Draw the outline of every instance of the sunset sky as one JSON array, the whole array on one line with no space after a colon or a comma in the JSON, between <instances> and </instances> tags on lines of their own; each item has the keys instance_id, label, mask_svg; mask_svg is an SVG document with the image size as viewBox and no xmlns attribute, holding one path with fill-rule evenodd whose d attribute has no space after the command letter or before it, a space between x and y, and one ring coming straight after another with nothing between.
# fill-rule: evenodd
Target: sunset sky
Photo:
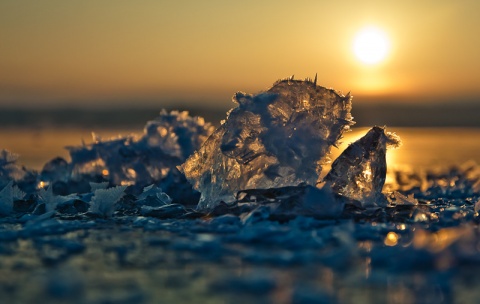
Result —
<instances>
[{"instance_id":1,"label":"sunset sky","mask_svg":"<svg viewBox=\"0 0 480 304\"><path fill-rule=\"evenodd\" d=\"M480 1L282 1L234 1L82 0L45 0L41 1L1 0L0 5L0 106L43 106L132 104L136 105L185 103L189 102L212 106L229 102L235 91L254 93L267 88L276 80L294 74L296 78L312 77L318 72L318 83L346 93L350 91L361 102L378 102L459 101L480 101ZM357 33L366 27L374 27L382 31L388 39L389 49L384 60L374 64L363 63L355 55L353 46Z\"/></svg>"}]
</instances>

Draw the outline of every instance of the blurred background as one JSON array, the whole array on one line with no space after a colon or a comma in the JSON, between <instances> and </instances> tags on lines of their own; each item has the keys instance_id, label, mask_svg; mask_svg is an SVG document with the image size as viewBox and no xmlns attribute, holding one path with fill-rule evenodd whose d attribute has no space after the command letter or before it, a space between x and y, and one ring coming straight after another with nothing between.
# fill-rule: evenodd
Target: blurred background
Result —
<instances>
[{"instance_id":1,"label":"blurred background","mask_svg":"<svg viewBox=\"0 0 480 304\"><path fill-rule=\"evenodd\" d=\"M120 133L141 132L146 121L155 118L161 108L186 110L216 124L225 117L225 112L232 107L231 96L238 91L254 93L267 89L277 79L294 75L298 79L318 75L318 84L353 95L353 113L358 127L385 125L401 130L420 144L428 145L422 139L437 136L436 145L430 144L425 148L436 149L424 154L426 160L448 147L459 150L459 137L469 144L480 141L480 35L476 34L480 26L480 2L472 0L454 1L282 1L160 1L149 0L129 1L117 0L81 1L46 0L42 1L2 0L0 4L0 148L6 148L21 155L20 161L35 168L56 155L66 156L63 146L81 144L81 140L90 140L90 132L94 131L106 137ZM476 145L465 159L478 157Z\"/></svg>"}]
</instances>

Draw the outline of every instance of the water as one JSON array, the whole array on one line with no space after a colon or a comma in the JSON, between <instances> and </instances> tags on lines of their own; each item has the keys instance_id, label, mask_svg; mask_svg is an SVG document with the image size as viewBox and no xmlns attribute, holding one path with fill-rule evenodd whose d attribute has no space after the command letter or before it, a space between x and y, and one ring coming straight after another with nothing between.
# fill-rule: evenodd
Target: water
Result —
<instances>
[{"instance_id":1,"label":"water","mask_svg":"<svg viewBox=\"0 0 480 304\"><path fill-rule=\"evenodd\" d=\"M387 151L387 162L390 171L407 167L428 169L434 167L447 167L453 165L459 165L470 160L480 163L480 128L408 128L388 127L387 130L397 133L402 139L403 144L399 149ZM34 169L41 169L44 163L57 156L68 158L68 152L63 148L66 146L81 145L83 140L87 143L92 142L92 131L104 138L120 135L125 135L133 133L141 133L142 130L115 128L105 128L92 130L87 128L41 128L37 129L25 128L0 128L0 148L4 148L20 155L19 163ZM366 133L369 128L353 128L352 132L347 133L339 149L333 149L331 158L335 159L346 146Z\"/></svg>"}]
</instances>

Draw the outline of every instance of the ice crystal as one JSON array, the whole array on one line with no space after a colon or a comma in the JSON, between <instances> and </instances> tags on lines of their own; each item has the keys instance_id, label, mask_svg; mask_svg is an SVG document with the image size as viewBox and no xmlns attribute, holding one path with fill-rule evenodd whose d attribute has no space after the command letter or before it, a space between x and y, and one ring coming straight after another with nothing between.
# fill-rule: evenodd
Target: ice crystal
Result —
<instances>
[{"instance_id":1,"label":"ice crystal","mask_svg":"<svg viewBox=\"0 0 480 304\"><path fill-rule=\"evenodd\" d=\"M360 202L363 207L372 206L384 205L386 201L381 192L385 182L387 166L386 163L386 152L387 146L396 147L400 145L400 141L399 137L392 133L385 133L385 129L380 127L374 127L368 131L366 135L349 146L333 163L331 169L324 179L326 182L326 187L330 187L337 193L350 199Z\"/></svg>"},{"instance_id":2,"label":"ice crystal","mask_svg":"<svg viewBox=\"0 0 480 304\"><path fill-rule=\"evenodd\" d=\"M162 190L162 189L152 184L152 185L148 186L144 188L142 193L137 197L139 203L143 205L156 206L168 205L172 203L172 199L165 193Z\"/></svg>"},{"instance_id":3,"label":"ice crystal","mask_svg":"<svg viewBox=\"0 0 480 304\"><path fill-rule=\"evenodd\" d=\"M395 204L398 205L418 205L418 200L414 198L414 195L412 194L406 196L396 191L393 193L395 200Z\"/></svg>"},{"instance_id":4,"label":"ice crystal","mask_svg":"<svg viewBox=\"0 0 480 304\"><path fill-rule=\"evenodd\" d=\"M66 196L55 195L52 189L52 185L49 185L46 191L44 188L40 189L38 194L40 203L44 203L46 212L50 212L56 210L57 206L70 200L75 200L73 199L79 198L74 194L73 194Z\"/></svg>"},{"instance_id":5,"label":"ice crystal","mask_svg":"<svg viewBox=\"0 0 480 304\"><path fill-rule=\"evenodd\" d=\"M480 210L480 198L474 205L474 210L475 212L479 212Z\"/></svg>"},{"instance_id":6,"label":"ice crystal","mask_svg":"<svg viewBox=\"0 0 480 304\"><path fill-rule=\"evenodd\" d=\"M16 184L12 189L12 196L14 200L21 200L25 198L26 194L26 193L21 190Z\"/></svg>"},{"instance_id":7,"label":"ice crystal","mask_svg":"<svg viewBox=\"0 0 480 304\"><path fill-rule=\"evenodd\" d=\"M0 215L9 215L13 210L13 190L12 186L13 182L11 180L0 192Z\"/></svg>"},{"instance_id":8,"label":"ice crystal","mask_svg":"<svg viewBox=\"0 0 480 304\"><path fill-rule=\"evenodd\" d=\"M15 181L20 180L25 177L27 173L25 169L17 165L16 162L18 158L18 155L10 152L4 149L0 151L0 186L7 184L11 180Z\"/></svg>"},{"instance_id":9,"label":"ice crystal","mask_svg":"<svg viewBox=\"0 0 480 304\"><path fill-rule=\"evenodd\" d=\"M19 156L16 154L9 151L5 149L2 149L0 152L0 166L4 166L10 164L12 164L16 162Z\"/></svg>"},{"instance_id":10,"label":"ice crystal","mask_svg":"<svg viewBox=\"0 0 480 304\"><path fill-rule=\"evenodd\" d=\"M112 188L106 189L98 189L94 191L94 195L92 199L90 208L90 212L100 215L104 217L111 217L115 209L115 204L124 196L124 192L127 186L117 186Z\"/></svg>"},{"instance_id":11,"label":"ice crystal","mask_svg":"<svg viewBox=\"0 0 480 304\"><path fill-rule=\"evenodd\" d=\"M235 193L240 190L262 188L274 188L297 185L301 183L315 185L321 173L323 164L327 162L330 148L336 144L343 134L353 123L351 115L351 99L349 95L344 96L334 90L315 85L316 81L287 79L278 81L268 90L255 95L236 93L232 99L239 105L230 111L226 120L207 140L200 149L183 164L182 168L187 178L201 194L199 208L213 208L221 201L230 202L235 201Z\"/></svg>"}]
</instances>

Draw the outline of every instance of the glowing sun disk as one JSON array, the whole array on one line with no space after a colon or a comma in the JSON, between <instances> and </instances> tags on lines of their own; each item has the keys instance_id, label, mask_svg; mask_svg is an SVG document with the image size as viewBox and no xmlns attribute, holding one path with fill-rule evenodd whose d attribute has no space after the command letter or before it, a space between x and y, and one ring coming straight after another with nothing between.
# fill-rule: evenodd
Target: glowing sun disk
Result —
<instances>
[{"instance_id":1,"label":"glowing sun disk","mask_svg":"<svg viewBox=\"0 0 480 304\"><path fill-rule=\"evenodd\" d=\"M389 49L389 40L387 36L384 32L377 28L373 27L367 27L358 32L355 38L354 43L354 52L358 59L363 62L367 64L373 64L378 63L384 59L385 59Z\"/></svg>"}]
</instances>

